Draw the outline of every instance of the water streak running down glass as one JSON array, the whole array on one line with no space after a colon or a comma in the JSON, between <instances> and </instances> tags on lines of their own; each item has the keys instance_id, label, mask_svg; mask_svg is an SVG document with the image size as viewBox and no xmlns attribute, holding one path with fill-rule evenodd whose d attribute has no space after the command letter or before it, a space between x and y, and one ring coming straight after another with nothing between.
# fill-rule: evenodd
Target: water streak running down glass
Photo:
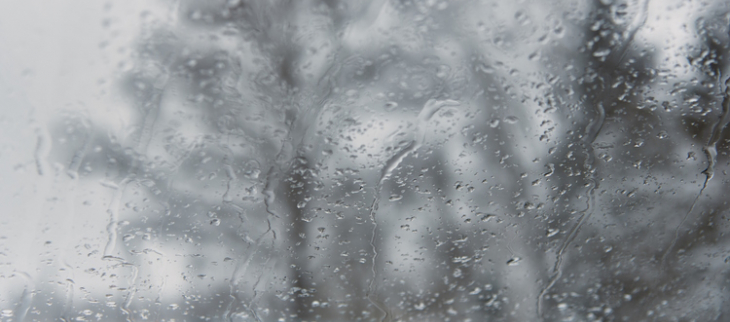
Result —
<instances>
[{"instance_id":1,"label":"water streak running down glass","mask_svg":"<svg viewBox=\"0 0 730 322\"><path fill-rule=\"evenodd\" d=\"M536 1L404 0L342 1L167 0L27 2L10 0L0 3L0 206L0 321L726 321L730 315L730 207L727 192L730 187L730 5L727 1L645 0Z\"/></svg>"}]
</instances>

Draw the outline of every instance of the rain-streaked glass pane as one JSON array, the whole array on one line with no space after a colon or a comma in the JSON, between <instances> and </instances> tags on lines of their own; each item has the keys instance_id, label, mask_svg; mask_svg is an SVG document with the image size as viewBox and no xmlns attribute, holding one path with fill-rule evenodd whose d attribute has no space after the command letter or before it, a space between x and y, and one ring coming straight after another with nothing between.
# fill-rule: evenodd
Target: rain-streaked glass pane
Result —
<instances>
[{"instance_id":1,"label":"rain-streaked glass pane","mask_svg":"<svg viewBox=\"0 0 730 322\"><path fill-rule=\"evenodd\" d=\"M220 0L36 1L8 0L0 2L0 321L730 321L730 157L730 2L719 0L558 0L554 1L388 0L356 1L320 0Z\"/></svg>"}]
</instances>

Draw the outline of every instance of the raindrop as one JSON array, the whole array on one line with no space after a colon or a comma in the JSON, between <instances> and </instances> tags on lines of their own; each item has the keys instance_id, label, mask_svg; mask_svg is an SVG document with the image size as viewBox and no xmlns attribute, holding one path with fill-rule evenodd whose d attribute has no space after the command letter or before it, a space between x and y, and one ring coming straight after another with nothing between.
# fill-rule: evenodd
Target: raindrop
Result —
<instances>
[{"instance_id":1,"label":"raindrop","mask_svg":"<svg viewBox=\"0 0 730 322\"><path fill-rule=\"evenodd\" d=\"M514 124L518 122L520 120L515 116L508 116L504 119L504 123L505 122L509 124Z\"/></svg>"},{"instance_id":2,"label":"raindrop","mask_svg":"<svg viewBox=\"0 0 730 322\"><path fill-rule=\"evenodd\" d=\"M457 278L462 276L462 270L458 268L456 268L453 273L453 277Z\"/></svg>"},{"instance_id":3,"label":"raindrop","mask_svg":"<svg viewBox=\"0 0 730 322\"><path fill-rule=\"evenodd\" d=\"M505 263L509 266L515 266L519 265L519 262L523 259L521 258L516 256L511 258Z\"/></svg>"},{"instance_id":4,"label":"raindrop","mask_svg":"<svg viewBox=\"0 0 730 322\"><path fill-rule=\"evenodd\" d=\"M553 237L559 233L561 231L558 229L548 229L546 236L549 237L547 238Z\"/></svg>"},{"instance_id":5,"label":"raindrop","mask_svg":"<svg viewBox=\"0 0 730 322\"><path fill-rule=\"evenodd\" d=\"M478 66L480 71L481 71L486 74L491 74L495 72L494 68L488 65L481 63Z\"/></svg>"},{"instance_id":6,"label":"raindrop","mask_svg":"<svg viewBox=\"0 0 730 322\"><path fill-rule=\"evenodd\" d=\"M593 56L596 57L602 58L608 56L611 52L611 50L609 49L599 49L593 53Z\"/></svg>"},{"instance_id":7,"label":"raindrop","mask_svg":"<svg viewBox=\"0 0 730 322\"><path fill-rule=\"evenodd\" d=\"M453 263L466 263L470 261L471 261L471 257L467 256L456 256L458 257L454 257L452 260Z\"/></svg>"}]
</instances>

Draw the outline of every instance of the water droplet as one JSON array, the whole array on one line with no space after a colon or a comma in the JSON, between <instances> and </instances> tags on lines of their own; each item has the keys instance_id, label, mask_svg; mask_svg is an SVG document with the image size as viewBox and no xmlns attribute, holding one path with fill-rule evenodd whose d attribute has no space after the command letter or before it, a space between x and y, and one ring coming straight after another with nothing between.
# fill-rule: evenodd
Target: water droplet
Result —
<instances>
[{"instance_id":1,"label":"water droplet","mask_svg":"<svg viewBox=\"0 0 730 322\"><path fill-rule=\"evenodd\" d=\"M462 276L462 270L458 268L456 268L453 273L453 275L456 279L457 278Z\"/></svg>"},{"instance_id":2,"label":"water droplet","mask_svg":"<svg viewBox=\"0 0 730 322\"><path fill-rule=\"evenodd\" d=\"M554 236L558 234L561 231L558 229L548 229L546 237L547 236L549 238Z\"/></svg>"},{"instance_id":3,"label":"water droplet","mask_svg":"<svg viewBox=\"0 0 730 322\"><path fill-rule=\"evenodd\" d=\"M515 116L508 116L504 119L504 123L505 122L509 124L514 124L518 122L520 120Z\"/></svg>"},{"instance_id":4,"label":"water droplet","mask_svg":"<svg viewBox=\"0 0 730 322\"><path fill-rule=\"evenodd\" d=\"M471 257L467 256L456 256L458 257L454 257L452 260L453 263L466 263L470 261L471 259Z\"/></svg>"},{"instance_id":5,"label":"water droplet","mask_svg":"<svg viewBox=\"0 0 730 322\"><path fill-rule=\"evenodd\" d=\"M479 70L486 74L491 74L495 72L495 70L490 66L483 63L480 63L478 66Z\"/></svg>"},{"instance_id":6,"label":"water droplet","mask_svg":"<svg viewBox=\"0 0 730 322\"><path fill-rule=\"evenodd\" d=\"M398 103L390 101L391 102L386 102L384 106L387 112L388 111L393 111L398 107Z\"/></svg>"},{"instance_id":7,"label":"water droplet","mask_svg":"<svg viewBox=\"0 0 730 322\"><path fill-rule=\"evenodd\" d=\"M600 49L596 51L593 54L594 57L604 57L608 56L611 52L611 50L609 49Z\"/></svg>"}]
</instances>

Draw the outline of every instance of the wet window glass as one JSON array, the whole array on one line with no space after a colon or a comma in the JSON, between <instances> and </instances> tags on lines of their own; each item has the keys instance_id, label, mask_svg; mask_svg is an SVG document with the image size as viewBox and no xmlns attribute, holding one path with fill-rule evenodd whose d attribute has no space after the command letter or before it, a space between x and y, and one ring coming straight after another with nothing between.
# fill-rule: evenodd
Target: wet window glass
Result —
<instances>
[{"instance_id":1,"label":"wet window glass","mask_svg":"<svg viewBox=\"0 0 730 322\"><path fill-rule=\"evenodd\" d=\"M0 321L721 321L730 319L730 222L729 191L730 111L730 2L674 0L447 1L443 0L301 1L218 0L44 1L7 0L0 3Z\"/></svg>"}]
</instances>

